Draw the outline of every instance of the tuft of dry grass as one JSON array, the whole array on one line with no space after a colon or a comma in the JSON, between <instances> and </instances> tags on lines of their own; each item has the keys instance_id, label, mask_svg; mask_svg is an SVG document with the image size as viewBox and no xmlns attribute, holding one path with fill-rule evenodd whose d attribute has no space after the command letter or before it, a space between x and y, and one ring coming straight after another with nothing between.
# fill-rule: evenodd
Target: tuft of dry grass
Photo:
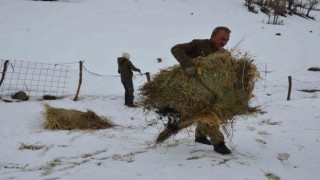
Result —
<instances>
[{"instance_id":1,"label":"tuft of dry grass","mask_svg":"<svg viewBox=\"0 0 320 180\"><path fill-rule=\"evenodd\" d=\"M280 177L272 173L265 173L265 177L269 178L267 179L270 180L280 180Z\"/></svg>"},{"instance_id":2,"label":"tuft of dry grass","mask_svg":"<svg viewBox=\"0 0 320 180\"><path fill-rule=\"evenodd\" d=\"M80 129L81 130L93 130L110 128L114 126L107 118L101 117L97 115L93 111L87 110L87 112L83 112L76 110L71 110L59 108L54 108L46 104L45 106L45 110L44 114L47 120L47 122L45 128L48 129L70 130Z\"/></svg>"},{"instance_id":3,"label":"tuft of dry grass","mask_svg":"<svg viewBox=\"0 0 320 180\"><path fill-rule=\"evenodd\" d=\"M29 144L21 143L19 149L20 150L39 150L44 148L46 146L42 145L38 145L34 144L34 145Z\"/></svg>"}]
</instances>

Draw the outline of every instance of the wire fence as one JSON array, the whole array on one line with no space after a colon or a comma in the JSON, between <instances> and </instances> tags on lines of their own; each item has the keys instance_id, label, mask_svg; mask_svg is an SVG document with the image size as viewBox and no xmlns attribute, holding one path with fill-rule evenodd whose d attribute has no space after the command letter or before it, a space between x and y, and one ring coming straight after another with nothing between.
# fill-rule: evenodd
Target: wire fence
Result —
<instances>
[{"instance_id":1,"label":"wire fence","mask_svg":"<svg viewBox=\"0 0 320 180\"><path fill-rule=\"evenodd\" d=\"M32 62L17 60L0 60L0 98L10 98L15 92L24 91L32 99L40 99L46 95L59 97L70 96L75 96L79 82L79 62L74 62L58 64L36 62ZM82 71L82 78L83 82L80 91L80 96L97 96L101 97L112 96L123 96L124 91L120 79L120 75L101 75L89 70L83 64ZM318 76L310 76L310 72L305 72L305 74L300 72L292 76L293 83L293 90L305 97L308 92L299 90L315 90L312 95L314 98L319 93L320 85L320 81ZM259 70L262 80L260 83L261 87L270 87L274 95L278 94L285 97L288 89L288 84L287 75L282 78L272 79L268 78L269 74L274 72L268 70L266 66L260 64ZM145 75L135 74L133 79L135 88L135 93L137 96L139 86L150 80ZM299 80L300 78L305 79L310 79L307 81Z\"/></svg>"},{"instance_id":2,"label":"wire fence","mask_svg":"<svg viewBox=\"0 0 320 180\"><path fill-rule=\"evenodd\" d=\"M68 84L67 82L69 75L69 66L65 65L52 64L48 63L34 62L29 62L18 60L0 60L0 66L2 78L2 82L0 88L0 96L3 97L10 96L14 93L21 91L26 92L28 96L38 98L44 95L64 96Z\"/></svg>"},{"instance_id":3,"label":"wire fence","mask_svg":"<svg viewBox=\"0 0 320 180\"><path fill-rule=\"evenodd\" d=\"M292 88L293 97L297 98L300 97L304 98L309 97L313 97L311 98L317 97L320 92L320 81L319 74L320 76L319 68L317 68L317 71L311 71L307 68L302 68L294 73L286 75L280 75L282 76L277 75L276 78L271 78L272 74L277 72L269 69L268 68L267 64L260 64L258 67L258 71L260 72L260 76L261 80L259 83L260 87L265 87L270 92L272 92L272 95L279 95L286 98L288 90ZM290 85L291 83L291 87L289 87Z\"/></svg>"},{"instance_id":4,"label":"wire fence","mask_svg":"<svg viewBox=\"0 0 320 180\"><path fill-rule=\"evenodd\" d=\"M0 98L5 99L10 99L12 95L20 91L24 91L31 99L41 99L46 95L59 97L74 96L76 93L77 88L79 84L79 62L74 62L57 64L16 60L0 60ZM82 80L83 82L80 89L80 96L97 96L101 97L110 96L123 96L124 92L120 79L120 75L100 75L89 70L83 65ZM138 86L147 82L146 74L134 74L133 81L136 89L135 94L137 95Z\"/></svg>"}]
</instances>

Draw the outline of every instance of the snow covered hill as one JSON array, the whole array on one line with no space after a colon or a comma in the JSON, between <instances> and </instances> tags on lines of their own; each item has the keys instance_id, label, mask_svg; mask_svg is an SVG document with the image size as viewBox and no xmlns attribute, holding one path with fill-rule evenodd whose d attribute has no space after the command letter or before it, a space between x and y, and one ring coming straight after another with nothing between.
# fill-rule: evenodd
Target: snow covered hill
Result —
<instances>
[{"instance_id":1,"label":"snow covered hill","mask_svg":"<svg viewBox=\"0 0 320 180\"><path fill-rule=\"evenodd\" d=\"M297 16L280 17L284 25L270 25L265 23L267 16L262 13L255 14L248 12L243 0L117 0L68 0L53 2L46 2L26 0L0 0L0 59L31 61L56 64L70 63L71 75L67 97L54 101L33 101L6 103L0 100L0 179L147 179L166 179L170 180L191 179L228 179L255 180L259 179L314 180L320 176L319 165L320 158L317 154L320 150L320 109L319 92L307 93L298 90L309 89L320 90L320 72L307 71L311 67L319 67L320 23L320 11L311 11L316 20L305 19ZM232 150L232 155L223 156L214 152L213 147L200 144L194 142L194 126L183 131L162 144L153 144L161 129L162 124L152 112L146 116L141 108L128 108L123 105L123 88L117 73L116 59L124 52L130 52L133 63L144 72L157 73L160 69L177 64L170 51L173 45L197 39L208 39L215 26L227 26L232 30L231 38L226 48L238 47L239 51L251 55L261 74L261 79L256 85L252 106L259 106L266 114L255 114L237 117L232 138L227 139L227 144ZM112 120L117 126L110 129L94 131L53 131L44 129L45 119L43 115L45 102L54 107L82 110L89 109ZM78 62L83 59L85 67L100 76L85 72L83 85L79 101L73 101L77 83ZM138 98L138 87L147 81L145 77L137 75L134 81L136 97ZM288 83L288 75L293 77L293 87L290 101L287 101ZM20 148L26 145L31 145L40 148L35 150ZM157 62L157 58L162 58L162 63Z\"/></svg>"}]
</instances>

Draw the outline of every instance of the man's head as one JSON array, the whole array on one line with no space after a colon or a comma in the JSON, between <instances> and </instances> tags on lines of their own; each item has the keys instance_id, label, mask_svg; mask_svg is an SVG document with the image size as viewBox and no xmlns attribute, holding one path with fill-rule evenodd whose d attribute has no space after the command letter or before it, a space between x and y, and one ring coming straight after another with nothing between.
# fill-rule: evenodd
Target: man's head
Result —
<instances>
[{"instance_id":1,"label":"man's head","mask_svg":"<svg viewBox=\"0 0 320 180\"><path fill-rule=\"evenodd\" d=\"M130 54L126 52L125 51L122 55L122 57L128 59L126 60L130 60Z\"/></svg>"},{"instance_id":2,"label":"man's head","mask_svg":"<svg viewBox=\"0 0 320 180\"><path fill-rule=\"evenodd\" d=\"M210 39L215 45L218 49L220 49L224 47L227 43L229 41L231 30L229 28L225 27L221 27L223 26L219 27L216 27L213 31L211 35L211 39Z\"/></svg>"}]
</instances>

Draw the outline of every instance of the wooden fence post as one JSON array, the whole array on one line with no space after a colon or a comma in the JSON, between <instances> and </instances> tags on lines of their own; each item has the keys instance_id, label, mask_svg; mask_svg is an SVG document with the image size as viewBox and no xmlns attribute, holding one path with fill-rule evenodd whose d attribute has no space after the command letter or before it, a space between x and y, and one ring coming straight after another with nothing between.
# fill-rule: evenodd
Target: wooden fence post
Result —
<instances>
[{"instance_id":1,"label":"wooden fence post","mask_svg":"<svg viewBox=\"0 0 320 180\"><path fill-rule=\"evenodd\" d=\"M0 86L1 86L5 77L6 71L7 71L7 67L9 62L9 60L5 60L2 74L0 82Z\"/></svg>"},{"instance_id":2,"label":"wooden fence post","mask_svg":"<svg viewBox=\"0 0 320 180\"><path fill-rule=\"evenodd\" d=\"M79 61L79 72L80 70L79 75L79 82L76 94L73 100L76 101L78 100L78 96L80 91L80 89L82 82L82 73L83 65L83 61Z\"/></svg>"},{"instance_id":3,"label":"wooden fence post","mask_svg":"<svg viewBox=\"0 0 320 180\"><path fill-rule=\"evenodd\" d=\"M151 81L150 74L150 72L146 72L145 75L146 73L147 81L150 82Z\"/></svg>"},{"instance_id":4,"label":"wooden fence post","mask_svg":"<svg viewBox=\"0 0 320 180\"><path fill-rule=\"evenodd\" d=\"M290 76L288 76L289 85L288 90L287 101L291 100L290 99L292 86L292 77Z\"/></svg>"}]
</instances>

